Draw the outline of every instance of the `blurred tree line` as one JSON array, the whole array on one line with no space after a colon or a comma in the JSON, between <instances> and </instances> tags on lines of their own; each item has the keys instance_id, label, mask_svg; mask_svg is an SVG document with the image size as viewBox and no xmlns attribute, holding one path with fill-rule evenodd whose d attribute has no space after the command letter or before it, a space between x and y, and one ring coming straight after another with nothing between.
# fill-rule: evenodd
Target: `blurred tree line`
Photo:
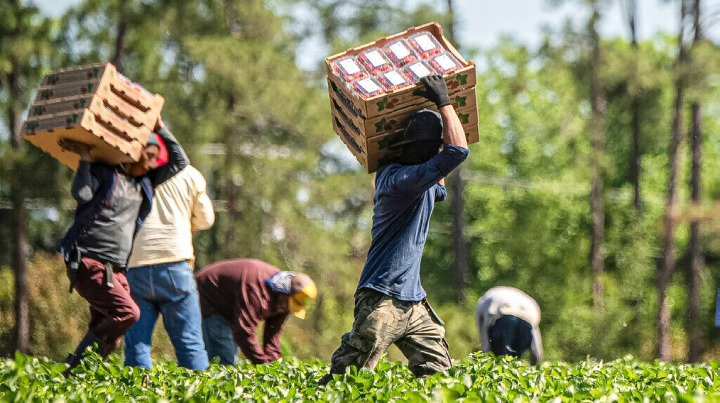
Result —
<instances>
[{"instance_id":1,"label":"blurred tree line","mask_svg":"<svg viewBox=\"0 0 720 403\"><path fill-rule=\"evenodd\" d=\"M642 39L635 34L637 15L634 1L626 1L629 38L603 39L596 33L608 1L579 2L585 24L542 33L542 45L533 50L506 37L491 50L461 50L478 64L478 99L481 135L462 171L449 177L456 201L437 204L422 265L423 285L446 323L448 343L455 358L480 348L473 317L476 298L493 285L513 285L536 297L543 310L542 328L548 360L578 360L590 356L607 359L630 353L642 359L700 360L717 357L713 313L720 253L720 227L714 219L720 180L711 174L718 169L720 100L719 50L702 35L703 20L699 0L677 0L681 32ZM82 336L88 307L76 294L68 295L63 263L53 249L73 217L69 189L72 172L19 137L19 129L42 75L58 68L102 61L113 61L126 75L167 98L163 117L188 151L192 163L206 176L218 216L214 228L195 235L197 268L224 258L257 257L285 269L306 272L317 281L320 295L306 321L290 320L283 335L286 353L327 360L352 322L353 295L369 244L374 176L365 173L332 132L323 63L301 69L298 62L322 48L329 54L429 21L439 21L451 37L459 14L451 0L437 6L396 1L314 0L85 0L58 19L46 19L29 1L0 0L0 354L17 350L61 359ZM170 345L160 332L155 355L172 359ZM459 23L472 24L472 16L463 16Z\"/></svg>"}]
</instances>

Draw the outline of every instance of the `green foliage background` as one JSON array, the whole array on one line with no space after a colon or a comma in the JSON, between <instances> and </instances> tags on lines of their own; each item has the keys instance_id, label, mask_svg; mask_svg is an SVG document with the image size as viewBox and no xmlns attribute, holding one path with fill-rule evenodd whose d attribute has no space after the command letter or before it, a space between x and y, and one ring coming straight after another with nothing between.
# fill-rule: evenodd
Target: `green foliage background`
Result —
<instances>
[{"instance_id":1,"label":"green foliage background","mask_svg":"<svg viewBox=\"0 0 720 403\"><path fill-rule=\"evenodd\" d=\"M353 295L370 239L373 181L349 155L332 131L323 64L310 71L297 66L304 38L316 31L328 54L435 19L446 25L450 17L427 4L408 11L400 1L310 1L274 0L192 1L86 0L57 20L45 19L35 8L0 0L1 27L15 27L0 35L0 73L23 68L23 97L14 99L5 84L0 83L0 107L7 112L13 104L28 108L41 75L57 68L111 59L119 18L128 24L123 60L125 74L166 98L164 117L208 182L217 210L216 226L195 236L197 267L225 258L256 257L285 269L308 272L318 283L320 294L305 321L289 320L283 333L286 356L327 361L352 323ZM421 270L428 297L445 321L452 357L460 358L480 348L473 316L476 299L492 285L516 285L537 299L543 310L542 328L547 359L577 361L589 356L609 360L631 354L645 361L653 358L656 307L655 272L661 256L660 232L667 173L667 146L670 128L675 40L662 34L642 43L635 52L623 38L602 41L603 63L599 71L608 96L605 193L606 235L605 311L592 310L589 253L590 215L588 45L583 33L570 29L545 33L543 44L535 50L507 38L491 49L460 49L478 64L477 90L481 136L466 164L466 231L471 247L471 283L466 300L454 303L449 203L437 204ZM50 203L31 209L29 275L33 353L61 360L84 333L88 307L76 294L68 295L63 265L53 249L72 219L69 186L72 172L27 143L16 149L9 147L8 113L2 112L0 136L0 199L11 198L11 180L21 178L26 198L49 197ZM703 102L703 245L707 263L702 288L704 338L707 358L718 357L712 315L720 252L720 226L713 220L716 200L720 197L719 157L720 78L714 65L720 55L716 46L706 43L696 54L690 97ZM0 208L0 354L12 354L13 293L10 260L12 232L11 211ZM686 354L686 260L687 224L678 227L679 268L671 287L673 358L680 361ZM644 212L635 212L627 176L630 144L629 103L632 95L640 96L642 119ZM173 360L173 352L162 330L157 333L154 354L158 360ZM688 215L688 151L683 148L681 197L684 214ZM388 359L402 359L397 349L390 349ZM455 387L445 384L439 394ZM638 75L630 68L637 61Z\"/></svg>"}]
</instances>

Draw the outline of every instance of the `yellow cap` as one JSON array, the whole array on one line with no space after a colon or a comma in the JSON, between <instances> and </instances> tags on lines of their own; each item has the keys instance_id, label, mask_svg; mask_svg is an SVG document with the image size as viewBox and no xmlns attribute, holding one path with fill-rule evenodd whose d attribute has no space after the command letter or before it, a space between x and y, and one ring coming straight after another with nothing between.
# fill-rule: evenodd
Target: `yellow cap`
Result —
<instances>
[{"instance_id":1,"label":"yellow cap","mask_svg":"<svg viewBox=\"0 0 720 403\"><path fill-rule=\"evenodd\" d=\"M301 279L302 283L304 283L304 287L290 296L288 300L290 313L303 320L306 316L305 302L309 299L315 299L317 296L317 289L315 284L309 277L305 276L306 278Z\"/></svg>"}]
</instances>

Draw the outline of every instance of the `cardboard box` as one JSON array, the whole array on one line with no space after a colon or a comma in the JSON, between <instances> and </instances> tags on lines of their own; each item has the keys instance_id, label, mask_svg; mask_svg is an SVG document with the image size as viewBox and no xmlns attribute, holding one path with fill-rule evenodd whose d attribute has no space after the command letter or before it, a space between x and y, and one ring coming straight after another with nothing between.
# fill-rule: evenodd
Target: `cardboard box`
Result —
<instances>
[{"instance_id":1,"label":"cardboard box","mask_svg":"<svg viewBox=\"0 0 720 403\"><path fill-rule=\"evenodd\" d=\"M362 51L374 47L381 47L399 38L406 38L420 32L430 32L446 50L453 54L463 67L444 76L450 94L452 94L474 87L476 82L476 70L474 64L465 60L454 47L443 35L442 29L439 24L433 22L417 27L411 28L402 32L328 57L325 61L329 79L332 84L329 90L334 91L343 90L346 97L354 106L360 117L368 118L383 115L394 110L404 109L409 106L424 103L426 100L412 94L415 89L420 88L420 84L414 85L385 93L366 99L347 89L343 80L332 71L332 62L348 55L356 55Z\"/></svg>"},{"instance_id":2,"label":"cardboard box","mask_svg":"<svg viewBox=\"0 0 720 403\"><path fill-rule=\"evenodd\" d=\"M138 84L134 83L126 77L116 71L115 66L109 63L87 66L61 70L47 75L43 79L35 102L46 101L55 99L82 95L97 94L104 96L113 93L143 113L150 111L159 114L164 104L164 99L161 95L151 93ZM151 122L154 127L155 122Z\"/></svg>"},{"instance_id":3,"label":"cardboard box","mask_svg":"<svg viewBox=\"0 0 720 403\"><path fill-rule=\"evenodd\" d=\"M403 132L406 120L410 113L414 112L415 110L408 111L407 114L396 120L399 122L392 130L385 131L376 136L368 137L364 134L363 129L358 127L352 119L345 113L343 109L334 109L332 112L333 117L338 119L349 134L363 151L369 154L373 153L369 146L376 137L382 137L391 133ZM456 112L463 125L463 129L468 135L468 143L476 142L479 140L477 107L474 105L458 108Z\"/></svg>"},{"instance_id":4,"label":"cardboard box","mask_svg":"<svg viewBox=\"0 0 720 403\"><path fill-rule=\"evenodd\" d=\"M393 149L391 146L403 139L403 130L367 139L364 145L359 142L357 134L353 132L352 128L344 124L342 118L333 115L332 120L333 128L336 133L362 166L365 167L368 173L374 173L381 166L387 163L395 161L400 157L401 149ZM468 143L479 141L479 130L477 125L464 127L466 136Z\"/></svg>"},{"instance_id":5,"label":"cardboard box","mask_svg":"<svg viewBox=\"0 0 720 403\"><path fill-rule=\"evenodd\" d=\"M402 133L408 116L413 112L423 108L436 109L433 103L412 93L423 84L417 84L377 95L366 99L355 92L333 70L332 63L337 60L358 54L367 49L380 48L400 38L407 38L422 32L430 33L444 49L455 57L462 67L443 76L448 87L448 92L461 121L469 143L479 142L479 132L477 104L475 85L476 81L476 73L474 64L465 60L443 35L440 25L433 22L398 33L326 58L326 66L328 74L328 89L334 130L360 163L371 173L376 171L378 167L398 157L400 151L389 148L389 144L394 143Z\"/></svg>"},{"instance_id":6,"label":"cardboard box","mask_svg":"<svg viewBox=\"0 0 720 403\"><path fill-rule=\"evenodd\" d=\"M353 109L349 108L347 102L343 102L343 98L339 93L333 92L330 96L332 112L341 111L352 123L364 137L369 138L398 130L404 128L407 119L411 113L424 108L438 110L433 103L429 101L418 105L411 106L383 115L367 119L357 115ZM458 111L464 109L464 113L458 113L464 127L477 126L477 101L474 87L457 93L451 96L454 108ZM474 108L473 117L470 116L469 108Z\"/></svg>"},{"instance_id":7,"label":"cardboard box","mask_svg":"<svg viewBox=\"0 0 720 403\"><path fill-rule=\"evenodd\" d=\"M55 114L78 110L87 107L97 101L110 109L121 118L136 127L144 126L150 130L152 130L157 122L158 114L151 111L146 112L142 112L138 109L133 107L111 91L100 96L99 94L90 94L67 97L35 102L30 109L29 114L29 118L42 115Z\"/></svg>"},{"instance_id":8,"label":"cardboard box","mask_svg":"<svg viewBox=\"0 0 720 403\"><path fill-rule=\"evenodd\" d=\"M63 150L58 144L59 139L67 138L93 145L91 153L94 158L104 160L110 163L119 163L137 161L159 117L164 101L163 97L149 92L117 72L113 64L105 63L62 70L45 76L22 130L24 138L47 152L67 166L76 169L79 159L77 155Z\"/></svg>"},{"instance_id":9,"label":"cardboard box","mask_svg":"<svg viewBox=\"0 0 720 403\"><path fill-rule=\"evenodd\" d=\"M65 165L76 170L79 163L79 156L74 153L65 151L58 145L58 141L65 138L78 141L92 145L91 157L114 163L131 162L139 160L144 144L134 139L129 141L110 130L98 120L93 112L86 108L76 113L49 115L26 121L23 127L23 137L31 143L51 155Z\"/></svg>"}]
</instances>

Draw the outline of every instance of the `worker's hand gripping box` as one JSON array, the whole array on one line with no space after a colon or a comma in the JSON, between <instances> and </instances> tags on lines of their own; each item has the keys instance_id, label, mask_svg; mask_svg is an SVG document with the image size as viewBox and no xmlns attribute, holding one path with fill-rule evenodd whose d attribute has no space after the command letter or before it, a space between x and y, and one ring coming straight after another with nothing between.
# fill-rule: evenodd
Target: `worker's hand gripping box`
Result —
<instances>
[{"instance_id":1,"label":"worker's hand gripping box","mask_svg":"<svg viewBox=\"0 0 720 403\"><path fill-rule=\"evenodd\" d=\"M23 137L74 170L80 159L76 154L66 151L58 144L63 138L91 144L91 157L113 163L137 161L159 117L164 101L162 96L151 93L117 72L113 64L105 63L62 70L44 77L35 100L29 111L29 116L22 129Z\"/></svg>"},{"instance_id":2,"label":"worker's hand gripping box","mask_svg":"<svg viewBox=\"0 0 720 403\"><path fill-rule=\"evenodd\" d=\"M474 64L465 60L445 37L439 24L433 22L398 33L326 58L329 90L334 129L368 172L373 172L381 165L389 161L392 156L386 152L381 155L377 148L369 147L371 138L396 132L403 127L406 119L413 112L422 108L436 109L434 104L412 93L422 85L418 82L422 77L440 73L445 79L451 99L471 144L479 140L475 84L476 76Z\"/></svg>"}]
</instances>

